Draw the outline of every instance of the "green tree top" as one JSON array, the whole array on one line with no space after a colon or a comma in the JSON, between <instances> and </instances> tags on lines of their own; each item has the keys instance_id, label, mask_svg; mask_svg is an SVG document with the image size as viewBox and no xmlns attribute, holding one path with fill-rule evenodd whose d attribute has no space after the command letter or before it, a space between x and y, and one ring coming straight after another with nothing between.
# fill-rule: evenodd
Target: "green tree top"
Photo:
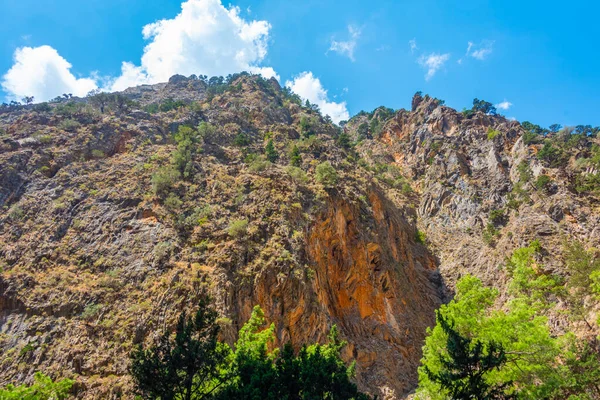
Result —
<instances>
[{"instance_id":1,"label":"green tree top","mask_svg":"<svg viewBox=\"0 0 600 400\"><path fill-rule=\"evenodd\" d=\"M17 386L10 384L5 388L0 390L0 399L7 400L62 400L68 398L71 389L75 381L69 379L65 379L55 382L49 377L39 372L37 372L34 377L34 382L32 386L24 385Z\"/></svg>"},{"instance_id":2,"label":"green tree top","mask_svg":"<svg viewBox=\"0 0 600 400\"><path fill-rule=\"evenodd\" d=\"M254 307L250 319L241 329L233 353L228 346L217 341L218 329L216 322L216 313L209 305L207 298L203 298L195 317L188 317L182 312L174 335L165 332L158 343L146 349L139 345L132 354L131 372L140 394L148 399L173 400L207 399L272 400L369 400L368 396L360 393L351 379L354 375L354 363L348 366L341 360L340 352L345 343L339 339L335 326L330 330L329 343L324 345L314 344L302 347L297 356L289 343L282 348L274 348L275 336L275 324L268 325L261 307Z\"/></svg>"},{"instance_id":3,"label":"green tree top","mask_svg":"<svg viewBox=\"0 0 600 400\"><path fill-rule=\"evenodd\" d=\"M538 314L525 297L517 297L508 302L502 310L493 311L492 305L496 302L498 294L496 290L484 287L479 279L469 275L459 279L455 299L440 308L439 315L445 320L455 321L452 328L462 336L473 340L468 347L473 352L475 344L480 341L484 346L494 343L494 353L498 354L500 346L505 353L507 360L500 368L487 370L483 378L485 384L491 387L502 387L507 395L513 394L505 385L511 381L513 390L519 392L519 398L532 399L545 398L559 387L565 372L559 368L550 368L557 365L557 359L561 352L561 341L551 336L547 323L547 318ZM430 377L442 375L448 371L444 362L450 355L448 345L449 335L441 324L437 324L433 329L428 329L428 334L423 351L422 365L419 369L419 394L427 396L434 400L450 398L449 389Z\"/></svg>"},{"instance_id":4,"label":"green tree top","mask_svg":"<svg viewBox=\"0 0 600 400\"><path fill-rule=\"evenodd\" d=\"M504 392L510 388L511 382L504 382L500 384L492 384L487 381L487 374L500 368L508 360L502 344L492 341L486 343L461 335L454 327L454 322L437 312L437 322L447 337L446 348L448 354L440 354L439 359L442 368L437 372L432 372L426 364L423 369L428 378L442 387L452 399L462 400L477 399L502 399L515 398L514 394Z\"/></svg>"},{"instance_id":5,"label":"green tree top","mask_svg":"<svg viewBox=\"0 0 600 400\"><path fill-rule=\"evenodd\" d=\"M265 148L265 154L267 159L271 162L275 162L278 158L279 157L277 152L275 149L274 144L272 139L269 139Z\"/></svg>"},{"instance_id":6,"label":"green tree top","mask_svg":"<svg viewBox=\"0 0 600 400\"><path fill-rule=\"evenodd\" d=\"M330 162L326 161L317 165L315 172L317 182L321 183L326 187L334 187L338 180L338 175L335 169Z\"/></svg>"},{"instance_id":7,"label":"green tree top","mask_svg":"<svg viewBox=\"0 0 600 400\"><path fill-rule=\"evenodd\" d=\"M174 335L169 332L163 334L157 343L146 349L140 344L131 354L131 361L130 372L136 384L139 394L148 399L174 400L209 399L229 378L226 367L230 352L229 347L217 341L219 327L216 321L218 315L214 309L210 307L210 299L206 296L202 296L198 309L194 315L189 317L183 311L179 318Z\"/></svg>"},{"instance_id":8,"label":"green tree top","mask_svg":"<svg viewBox=\"0 0 600 400\"><path fill-rule=\"evenodd\" d=\"M302 160L302 159L298 146L294 144L289 153L290 165L294 166L295 167L300 167Z\"/></svg>"}]
</instances>

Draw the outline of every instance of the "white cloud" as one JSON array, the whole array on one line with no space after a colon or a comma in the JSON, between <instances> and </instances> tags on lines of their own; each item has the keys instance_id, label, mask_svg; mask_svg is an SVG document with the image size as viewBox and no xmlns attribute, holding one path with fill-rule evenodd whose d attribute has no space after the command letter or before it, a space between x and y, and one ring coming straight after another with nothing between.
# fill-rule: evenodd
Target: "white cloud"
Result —
<instances>
[{"instance_id":1,"label":"white cloud","mask_svg":"<svg viewBox=\"0 0 600 400\"><path fill-rule=\"evenodd\" d=\"M330 116L334 123L338 123L343 120L349 119L349 113L346 106L346 102L337 103L328 100L327 92L323 87L319 79L313 76L312 72L302 72L291 81L287 81L285 85L302 98L318 105L322 113Z\"/></svg>"},{"instance_id":2,"label":"white cloud","mask_svg":"<svg viewBox=\"0 0 600 400\"><path fill-rule=\"evenodd\" d=\"M468 43L468 47L466 53L468 55L469 55L472 48L474 44L472 44L474 43L469 41Z\"/></svg>"},{"instance_id":3,"label":"white cloud","mask_svg":"<svg viewBox=\"0 0 600 400\"><path fill-rule=\"evenodd\" d=\"M482 60L486 59L488 55L490 55L493 51L493 47L494 41L483 40L479 45L476 45L472 42L468 42L468 47L466 53L466 55L482 61Z\"/></svg>"},{"instance_id":4,"label":"white cloud","mask_svg":"<svg viewBox=\"0 0 600 400\"><path fill-rule=\"evenodd\" d=\"M2 89L8 93L10 99L19 99L25 96L34 96L37 101L46 101L64 93L71 93L77 96L83 96L97 87L95 79L89 78L77 78L70 70L72 65L66 60L53 48L49 46L41 46L39 47L22 47L17 49L14 54L14 64L2 78Z\"/></svg>"},{"instance_id":5,"label":"white cloud","mask_svg":"<svg viewBox=\"0 0 600 400\"><path fill-rule=\"evenodd\" d=\"M129 62L123 62L121 69L121 76L111 81L110 84L109 90L114 91L121 91L130 87L139 86L139 85L152 83L150 77L144 72L142 68L138 67L133 64Z\"/></svg>"},{"instance_id":6,"label":"white cloud","mask_svg":"<svg viewBox=\"0 0 600 400\"><path fill-rule=\"evenodd\" d=\"M472 57L473 57L480 60L484 60L487 56L488 55L492 53L492 49L490 48L484 48L477 50L472 53Z\"/></svg>"},{"instance_id":7,"label":"white cloud","mask_svg":"<svg viewBox=\"0 0 600 400\"><path fill-rule=\"evenodd\" d=\"M345 41L337 41L332 39L330 47L328 51L333 51L339 53L340 55L347 56L351 61L355 61L354 54L355 49L359 38L361 34L361 30L350 25L348 27L349 36L349 40Z\"/></svg>"},{"instance_id":8,"label":"white cloud","mask_svg":"<svg viewBox=\"0 0 600 400\"><path fill-rule=\"evenodd\" d=\"M409 40L409 42L411 53L415 53L413 52L418 49L417 43L416 42L416 38L412 38L414 39Z\"/></svg>"},{"instance_id":9,"label":"white cloud","mask_svg":"<svg viewBox=\"0 0 600 400\"><path fill-rule=\"evenodd\" d=\"M498 109L504 110L508 110L513 104L508 101L504 100L504 101L496 105L495 107Z\"/></svg>"},{"instance_id":10,"label":"white cloud","mask_svg":"<svg viewBox=\"0 0 600 400\"><path fill-rule=\"evenodd\" d=\"M419 64L427 69L427 74L426 72L425 78L428 82L435 74L450 58L450 54L448 53L444 54L432 53L427 56L421 56L419 59Z\"/></svg>"},{"instance_id":11,"label":"white cloud","mask_svg":"<svg viewBox=\"0 0 600 400\"><path fill-rule=\"evenodd\" d=\"M145 48L140 67L129 63L123 63L121 76L114 81L111 90L119 90L142 83L166 82L173 74L192 75L225 75L243 70L279 79L273 68L258 66L267 54L267 43L271 26L267 21L247 21L242 18L238 7L225 8L220 0L188 0L183 2L181 12L175 18L161 20L144 26L142 31L144 39L151 41Z\"/></svg>"},{"instance_id":12,"label":"white cloud","mask_svg":"<svg viewBox=\"0 0 600 400\"><path fill-rule=\"evenodd\" d=\"M143 26L142 35L148 41L139 65L129 62L122 63L120 76L107 80L104 85L105 90L116 91L141 84L165 82L173 75L224 75L244 71L260 74L267 78L278 76L273 68L259 65L266 57L270 26L267 21L245 20L240 15L240 9L236 7L225 8L219 0L187 0L182 3L181 12L172 19L165 19ZM80 97L99 86L97 76L77 78L70 72L71 64L49 45L35 48L23 47L16 50L14 66L3 76L2 86L12 99L33 95L38 101L47 100L63 93L72 93Z\"/></svg>"}]
</instances>

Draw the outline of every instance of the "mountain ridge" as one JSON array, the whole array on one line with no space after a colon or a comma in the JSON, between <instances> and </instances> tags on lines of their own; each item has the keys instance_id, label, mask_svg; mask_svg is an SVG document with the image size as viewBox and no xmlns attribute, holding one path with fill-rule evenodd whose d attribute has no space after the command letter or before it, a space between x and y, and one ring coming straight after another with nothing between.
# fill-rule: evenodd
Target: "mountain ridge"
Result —
<instances>
[{"instance_id":1,"label":"mountain ridge","mask_svg":"<svg viewBox=\"0 0 600 400\"><path fill-rule=\"evenodd\" d=\"M81 398L130 397L132 388L123 359L133 344L151 339L161 327L172 326L178 310L191 307L201 288L208 287L223 318L223 338L230 343L256 303L262 306L269 321L275 322L277 340L298 346L307 341L323 341L332 323L349 343L343 357L357 360L357 381L360 388L388 399L405 397L415 386L426 328L435 324L435 309L450 299L457 278L470 273L504 292L508 273L502 266L512 251L538 238L546 252L539 257L548 271L565 274L561 258L564 236L597 247L600 239L596 191L576 189L597 172L585 163L592 159L596 137L586 135L558 160L543 158L545 142L558 134L533 136L518 122L481 112L459 113L430 96L414 95L411 111L379 108L372 113L360 113L339 127L274 80L240 73L227 79L173 76L167 83L127 89L119 95L94 93L88 99L66 99L45 105L14 106L0 111L1 144L0 151L0 298L3 361L0 367L1 381L28 381L37 369L78 380ZM565 316L551 315L551 323L558 332L571 325ZM582 336L598 334L575 327ZM550 179L537 188L540 175Z\"/></svg>"}]
</instances>

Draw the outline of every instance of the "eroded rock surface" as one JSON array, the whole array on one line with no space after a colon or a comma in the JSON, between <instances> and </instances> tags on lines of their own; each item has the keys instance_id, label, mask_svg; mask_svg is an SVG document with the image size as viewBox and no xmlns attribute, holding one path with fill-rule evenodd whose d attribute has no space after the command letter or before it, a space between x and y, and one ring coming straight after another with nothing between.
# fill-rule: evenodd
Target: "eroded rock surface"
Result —
<instances>
[{"instance_id":1,"label":"eroded rock surface","mask_svg":"<svg viewBox=\"0 0 600 400\"><path fill-rule=\"evenodd\" d=\"M86 99L66 100L43 109L28 106L0 112L0 286L0 383L31 381L35 371L77 380L78 398L132 398L131 382L127 374L127 355L134 344L151 340L163 330L172 326L181 309L192 309L203 289L209 290L221 315L223 339L231 344L256 303L276 326L277 341L296 345L323 340L334 323L348 343L343 357L356 360L359 388L386 399L402 398L414 388L426 328L435 322L435 308L452 297L453 284L467 272L502 290L506 279L505 260L515 249L539 238L545 251L543 266L562 274L561 242L568 237L596 247L600 240L600 221L595 197L574 192L570 168L549 168L534 156L541 145L525 145L520 123L480 113L466 116L427 96L414 96L411 111L380 109L353 117L343 129L357 145L349 149L339 144L341 129L285 91L274 81L241 74L226 84L176 76L167 83L128 89L123 94L137 103L127 108L102 112ZM154 191L153 176L172 162L179 127L208 124L191 159L190 176L170 182L165 192ZM325 185L317 180L316 165L328 161L336 168L337 182ZM273 164L264 161L265 145L272 139L279 159ZM544 191L536 190L531 182L544 173L553 181ZM296 145L300 154L299 169L290 169L290 150ZM521 163L527 163L532 181L522 183ZM517 184L524 187L530 199L514 197ZM491 240L484 239L490 222L495 230ZM490 212L502 209L505 213L492 222ZM171 99L182 103L159 111ZM551 321L559 330L565 319Z\"/></svg>"}]
</instances>

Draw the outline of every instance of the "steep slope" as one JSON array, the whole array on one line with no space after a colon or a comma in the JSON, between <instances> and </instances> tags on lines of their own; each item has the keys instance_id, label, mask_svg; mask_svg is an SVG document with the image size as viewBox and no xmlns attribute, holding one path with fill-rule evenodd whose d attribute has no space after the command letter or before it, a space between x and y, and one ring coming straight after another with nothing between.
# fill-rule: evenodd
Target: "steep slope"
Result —
<instances>
[{"instance_id":1,"label":"steep slope","mask_svg":"<svg viewBox=\"0 0 600 400\"><path fill-rule=\"evenodd\" d=\"M78 398L132 398L132 385L127 373L127 355L134 344L150 340L173 323L180 310L193 307L202 289L209 289L220 312L223 338L232 344L255 303L261 305L269 321L275 322L278 342L304 343L323 340L334 323L348 343L343 357L356 360L358 386L385 399L402 398L414 388L426 329L435 322L435 308L452 297L454 284L463 274L474 274L506 296L506 259L516 249L540 239L543 251L536 255L539 274L569 275L564 266L563 242L580 240L589 248L600 246L596 153L598 140L594 135L538 134L533 126L478 112L459 113L428 96L415 95L411 111L380 108L371 113L361 113L339 127L273 80L242 74L223 79L174 76L168 83L130 88L118 96L98 94L84 99L66 99L48 104L0 108L0 344L3 354L0 366L0 383L31 381L34 371L76 379ZM597 328L576 325L565 312L548 315L556 333L574 326L580 336L595 337ZM599 305L589 302L588 318L595 321Z\"/></svg>"},{"instance_id":2,"label":"steep slope","mask_svg":"<svg viewBox=\"0 0 600 400\"><path fill-rule=\"evenodd\" d=\"M357 148L363 164L378 173L383 180L391 179L390 164L398 169L397 174L406 177L418 195L416 206L419 227L426 235L429 246L440 260L439 269L447 285L453 287L457 279L467 273L476 275L486 284L506 291L507 277L506 261L515 249L526 246L534 240L539 240L544 250L537 261L543 273L567 277L563 254L565 242L581 241L586 248L596 249L600 243L598 185L582 185L577 182L592 181L598 177L597 167L592 160L597 151L598 140L593 133L579 127L574 131L567 129L559 133L548 133L545 138L538 133L540 127L524 128L529 123L520 124L500 116L468 112L461 113L443 105L440 100L419 94L413 98L411 111L401 110L391 116L383 107L370 114L363 113L352 119L344 128L352 138L366 138ZM570 324L568 314L551 315L551 325L560 330ZM590 321L597 319L598 303L591 302L588 311ZM597 327L580 329L582 335L593 337L598 334Z\"/></svg>"},{"instance_id":3,"label":"steep slope","mask_svg":"<svg viewBox=\"0 0 600 400\"><path fill-rule=\"evenodd\" d=\"M207 83L194 78L175 77L167 84L129 89L123 94L139 103L130 106L124 97L72 99L44 106L23 107L0 114L0 126L3 132L0 156L0 267L1 344L3 353L0 375L2 382L29 381L35 371L76 379L79 398L131 397L131 383L127 375L127 355L133 344L150 339L173 322L180 309L193 307L202 288L209 288L222 315L223 337L231 343L257 303L276 326L277 340L298 346L308 341L322 341L333 323L349 343L344 357L357 360L357 379L363 390L400 396L413 388L426 327L434 323L434 311L440 304L441 283L435 258L416 238L416 217L411 197L374 181L370 173L351 164L352 154L334 144L339 131L312 109L301 107L297 98L281 89L276 82L242 74L224 82ZM315 168L325 160L333 164L337 180L319 183ZM301 156L300 168L289 168L288 148L296 144ZM261 154L272 139L279 160L269 164ZM187 142L178 135L182 126L199 127L199 133ZM174 176L171 165L185 157L185 175Z\"/></svg>"}]
</instances>

